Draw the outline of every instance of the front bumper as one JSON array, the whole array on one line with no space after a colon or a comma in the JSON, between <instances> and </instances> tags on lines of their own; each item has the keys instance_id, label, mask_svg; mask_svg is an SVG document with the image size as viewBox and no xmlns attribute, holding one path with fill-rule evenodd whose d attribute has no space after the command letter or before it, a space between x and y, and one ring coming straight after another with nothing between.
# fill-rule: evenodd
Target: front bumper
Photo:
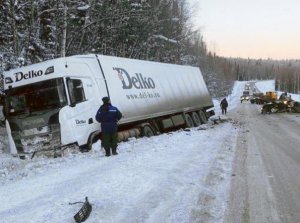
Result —
<instances>
[{"instance_id":1,"label":"front bumper","mask_svg":"<svg viewBox=\"0 0 300 223\"><path fill-rule=\"evenodd\" d=\"M54 124L52 125L36 128L28 129L21 131L12 131L12 136L15 142L18 154L31 154L39 152L45 152L58 149L61 147L60 130L60 125L58 124Z\"/></svg>"}]
</instances>

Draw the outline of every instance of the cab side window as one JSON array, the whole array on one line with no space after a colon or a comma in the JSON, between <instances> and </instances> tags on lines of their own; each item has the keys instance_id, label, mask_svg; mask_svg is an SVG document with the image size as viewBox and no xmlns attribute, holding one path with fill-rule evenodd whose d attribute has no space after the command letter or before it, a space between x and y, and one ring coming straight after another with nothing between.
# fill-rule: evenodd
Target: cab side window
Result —
<instances>
[{"instance_id":1,"label":"cab side window","mask_svg":"<svg viewBox=\"0 0 300 223\"><path fill-rule=\"evenodd\" d=\"M86 99L85 95L82 81L78 79L67 79L68 90L69 92L70 97L70 101L72 105L85 101Z\"/></svg>"}]
</instances>

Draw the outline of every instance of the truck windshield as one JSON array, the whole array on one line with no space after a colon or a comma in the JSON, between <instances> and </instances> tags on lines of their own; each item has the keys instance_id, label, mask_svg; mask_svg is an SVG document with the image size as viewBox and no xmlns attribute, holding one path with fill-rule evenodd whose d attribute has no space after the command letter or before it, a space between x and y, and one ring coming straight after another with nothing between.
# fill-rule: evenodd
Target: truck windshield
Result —
<instances>
[{"instance_id":1,"label":"truck windshield","mask_svg":"<svg viewBox=\"0 0 300 223\"><path fill-rule=\"evenodd\" d=\"M62 77L57 79L53 79L32 84L11 89L6 90L5 109L4 108L5 115L12 116L22 114L29 112L41 111L52 108L58 108L62 107L67 104L67 101L65 91L64 83Z\"/></svg>"}]
</instances>

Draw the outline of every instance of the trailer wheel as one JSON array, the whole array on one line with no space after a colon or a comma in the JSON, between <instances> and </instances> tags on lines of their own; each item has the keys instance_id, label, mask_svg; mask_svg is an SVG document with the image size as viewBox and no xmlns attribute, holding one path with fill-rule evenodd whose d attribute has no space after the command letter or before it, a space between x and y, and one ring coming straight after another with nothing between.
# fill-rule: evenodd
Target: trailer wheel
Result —
<instances>
[{"instance_id":1,"label":"trailer wheel","mask_svg":"<svg viewBox=\"0 0 300 223\"><path fill-rule=\"evenodd\" d=\"M194 127L193 121L190 115L189 114L185 114L185 123L187 128L191 128Z\"/></svg>"},{"instance_id":2,"label":"trailer wheel","mask_svg":"<svg viewBox=\"0 0 300 223\"><path fill-rule=\"evenodd\" d=\"M199 113L201 124L206 124L207 122L207 118L205 114L201 109L199 112Z\"/></svg>"},{"instance_id":3,"label":"trailer wheel","mask_svg":"<svg viewBox=\"0 0 300 223\"><path fill-rule=\"evenodd\" d=\"M201 121L198 114L195 112L193 112L192 115L192 119L195 126L199 126L201 123Z\"/></svg>"},{"instance_id":4,"label":"trailer wheel","mask_svg":"<svg viewBox=\"0 0 300 223\"><path fill-rule=\"evenodd\" d=\"M144 125L142 130L143 136L150 137L155 135L153 129L148 125Z\"/></svg>"}]
</instances>

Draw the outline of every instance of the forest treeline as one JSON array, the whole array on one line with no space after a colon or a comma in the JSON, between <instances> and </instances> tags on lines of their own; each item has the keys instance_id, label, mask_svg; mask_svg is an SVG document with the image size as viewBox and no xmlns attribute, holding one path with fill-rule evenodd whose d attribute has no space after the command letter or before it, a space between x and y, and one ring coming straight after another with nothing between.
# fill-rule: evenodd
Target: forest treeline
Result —
<instances>
[{"instance_id":1,"label":"forest treeline","mask_svg":"<svg viewBox=\"0 0 300 223\"><path fill-rule=\"evenodd\" d=\"M177 64L186 64L200 67L212 96L219 97L228 94L234 80L251 80L256 79L261 80L278 78L279 87L288 87L295 90L299 90L299 61L290 61L260 60L220 57L213 52L209 52L200 30L195 29L191 22L191 7L186 0L45 0L0 0L0 61L1 71L15 67L26 65L55 58L79 54L88 54L93 53ZM298 81L298 85L292 86L295 81L291 81L295 76Z\"/></svg>"}]
</instances>

